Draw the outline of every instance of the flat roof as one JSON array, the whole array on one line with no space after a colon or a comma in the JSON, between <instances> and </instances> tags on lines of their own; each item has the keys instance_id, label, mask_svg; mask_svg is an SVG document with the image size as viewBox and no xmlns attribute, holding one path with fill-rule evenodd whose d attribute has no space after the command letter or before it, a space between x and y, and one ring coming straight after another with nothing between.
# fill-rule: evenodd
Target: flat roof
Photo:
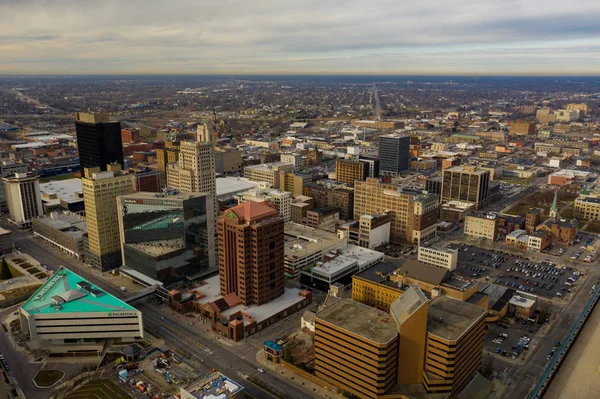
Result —
<instances>
[{"instance_id":1,"label":"flat roof","mask_svg":"<svg viewBox=\"0 0 600 399\"><path fill-rule=\"evenodd\" d=\"M188 200L186 199L201 197L207 195L206 193L193 192L187 192L176 190L171 190L167 193L143 192L137 192L124 195L120 196L121 198L136 199L150 199L175 200Z\"/></svg>"},{"instance_id":2,"label":"flat roof","mask_svg":"<svg viewBox=\"0 0 600 399\"><path fill-rule=\"evenodd\" d=\"M236 395L243 390L243 386L225 376L218 371L188 387L180 389L199 399L227 399Z\"/></svg>"},{"instance_id":3,"label":"flat roof","mask_svg":"<svg viewBox=\"0 0 600 399\"><path fill-rule=\"evenodd\" d=\"M325 253L338 245L342 245L344 240L338 238L337 234L291 222L284 224L284 237L285 241L284 246L285 258L291 258L295 257L300 258L309 255L321 250Z\"/></svg>"},{"instance_id":4,"label":"flat roof","mask_svg":"<svg viewBox=\"0 0 600 399\"><path fill-rule=\"evenodd\" d=\"M483 308L469 303L460 301L446 296L438 296L429 302L429 310L427 324L427 331L431 334L442 338L451 341L457 340L470 329L473 324L486 315L487 311Z\"/></svg>"},{"instance_id":5,"label":"flat roof","mask_svg":"<svg viewBox=\"0 0 600 399\"><path fill-rule=\"evenodd\" d=\"M242 312L247 315L258 323L270 318L277 314L298 304L307 298L299 294L302 290L295 288L287 288L286 286L282 295L260 306L252 305L246 307L242 304L234 306L220 313L225 317L228 318L235 313Z\"/></svg>"},{"instance_id":6,"label":"flat roof","mask_svg":"<svg viewBox=\"0 0 600 399\"><path fill-rule=\"evenodd\" d=\"M392 340L399 334L396 325L391 316L387 313L367 305L348 299L342 299L320 311L316 314L316 318L340 327L377 343L386 343Z\"/></svg>"},{"instance_id":7,"label":"flat roof","mask_svg":"<svg viewBox=\"0 0 600 399\"><path fill-rule=\"evenodd\" d=\"M248 169L253 170L265 171L266 172L275 170L275 168L283 166L288 166L292 167L290 169L294 167L294 165L289 163L283 162L275 162L271 163L261 164L246 166L244 170Z\"/></svg>"},{"instance_id":8,"label":"flat roof","mask_svg":"<svg viewBox=\"0 0 600 399\"><path fill-rule=\"evenodd\" d=\"M42 198L45 202L50 203L54 202L58 203L62 200L69 202L83 201L83 198L76 195L83 192L82 187L81 179L77 178L56 181L52 181L45 183L40 183L40 191L42 194ZM44 198L44 195L56 195L57 199Z\"/></svg>"},{"instance_id":9,"label":"flat roof","mask_svg":"<svg viewBox=\"0 0 600 399\"><path fill-rule=\"evenodd\" d=\"M509 300L509 304L516 306L528 308L529 308L536 305L536 301L530 298L530 295L517 291L517 293Z\"/></svg>"},{"instance_id":10,"label":"flat roof","mask_svg":"<svg viewBox=\"0 0 600 399\"><path fill-rule=\"evenodd\" d=\"M30 314L53 314L99 312L137 311L136 309L124 302L106 292L78 275L63 267L61 267L22 305L22 309Z\"/></svg>"},{"instance_id":11,"label":"flat roof","mask_svg":"<svg viewBox=\"0 0 600 399\"><path fill-rule=\"evenodd\" d=\"M408 259L394 272L398 275L406 276L406 277L432 284L438 286L452 275L447 269L424 263L416 260Z\"/></svg>"},{"instance_id":12,"label":"flat roof","mask_svg":"<svg viewBox=\"0 0 600 399\"><path fill-rule=\"evenodd\" d=\"M259 183L250 181L246 179L237 177L220 177L216 179L216 189L217 197L222 197L236 194L238 193L247 191L251 189L259 187Z\"/></svg>"},{"instance_id":13,"label":"flat roof","mask_svg":"<svg viewBox=\"0 0 600 399\"><path fill-rule=\"evenodd\" d=\"M78 238L83 236L87 231L87 223L85 219L71 214L63 213L55 213L49 216L44 216L36 218L37 221L53 228L74 236Z\"/></svg>"},{"instance_id":14,"label":"flat roof","mask_svg":"<svg viewBox=\"0 0 600 399\"><path fill-rule=\"evenodd\" d=\"M185 243L183 238L174 238L172 239L165 239L158 241L143 242L131 243L125 243L125 245L133 248L139 251L147 254L153 257L164 255L172 252L180 250L185 248Z\"/></svg>"}]
</instances>

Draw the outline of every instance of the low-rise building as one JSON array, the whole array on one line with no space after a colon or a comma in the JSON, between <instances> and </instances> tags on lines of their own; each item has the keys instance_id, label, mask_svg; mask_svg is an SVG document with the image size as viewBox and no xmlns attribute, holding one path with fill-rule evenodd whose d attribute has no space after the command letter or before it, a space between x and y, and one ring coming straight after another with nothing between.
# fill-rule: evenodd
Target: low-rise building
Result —
<instances>
[{"instance_id":1,"label":"low-rise building","mask_svg":"<svg viewBox=\"0 0 600 399\"><path fill-rule=\"evenodd\" d=\"M324 207L315 209L307 210L306 221L306 225L313 228L318 228L329 231L335 232L337 228L338 223L340 219L340 213L338 208L334 207Z\"/></svg>"},{"instance_id":2,"label":"low-rise building","mask_svg":"<svg viewBox=\"0 0 600 399\"><path fill-rule=\"evenodd\" d=\"M517 291L514 295L509 302L509 307L508 311L513 314L518 318L525 320L529 319L533 316L535 312L537 307L538 297L535 295L519 291Z\"/></svg>"},{"instance_id":3,"label":"low-rise building","mask_svg":"<svg viewBox=\"0 0 600 399\"><path fill-rule=\"evenodd\" d=\"M274 163L254 165L248 166L244 168L244 177L250 181L263 182L268 184L274 188L281 188L279 184L279 173L288 171L291 172L294 170L294 165L281 162L274 162Z\"/></svg>"},{"instance_id":4,"label":"low-rise building","mask_svg":"<svg viewBox=\"0 0 600 399\"><path fill-rule=\"evenodd\" d=\"M292 195L288 192L275 189L268 189L254 189L250 190L245 193L236 195L239 204L250 201L255 202L261 202L270 201L275 207L280 216L287 222L291 220L291 213Z\"/></svg>"},{"instance_id":5,"label":"low-rise building","mask_svg":"<svg viewBox=\"0 0 600 399\"><path fill-rule=\"evenodd\" d=\"M143 339L144 335L141 312L124 302L109 294L80 276L63 267L56 271L19 309L19 318L22 331L29 334L30 340L24 344L38 357L46 354L53 355L60 354L79 355L101 354L107 342L129 342Z\"/></svg>"},{"instance_id":6,"label":"low-rise building","mask_svg":"<svg viewBox=\"0 0 600 399\"><path fill-rule=\"evenodd\" d=\"M548 175L548 184L556 185L560 186L570 184L576 182L582 183L587 181L592 175L592 173L588 171L583 171L567 169L563 169Z\"/></svg>"},{"instance_id":7,"label":"low-rise building","mask_svg":"<svg viewBox=\"0 0 600 399\"><path fill-rule=\"evenodd\" d=\"M338 238L347 239L349 244L357 245L366 248L372 249L389 242L391 218L389 214L383 213L384 214L362 215L359 220L348 223L338 227Z\"/></svg>"},{"instance_id":8,"label":"low-rise building","mask_svg":"<svg viewBox=\"0 0 600 399\"><path fill-rule=\"evenodd\" d=\"M450 201L441 205L440 214L440 220L446 222L454 223L463 221L467 215L475 209L475 202L454 201Z\"/></svg>"},{"instance_id":9,"label":"low-rise building","mask_svg":"<svg viewBox=\"0 0 600 399\"><path fill-rule=\"evenodd\" d=\"M32 229L34 236L42 239L58 248L62 251L83 261L85 256L85 245L87 230L87 225L85 219L79 215L67 212L53 212L48 216L42 216L32 220Z\"/></svg>"},{"instance_id":10,"label":"low-rise building","mask_svg":"<svg viewBox=\"0 0 600 399\"><path fill-rule=\"evenodd\" d=\"M494 241L496 240L498 228L498 218L495 214L479 213L474 213L465 217L464 234L471 237L488 239Z\"/></svg>"},{"instance_id":11,"label":"low-rise building","mask_svg":"<svg viewBox=\"0 0 600 399\"><path fill-rule=\"evenodd\" d=\"M0 253L6 253L11 252L14 246L14 241L13 232L9 230L1 228L0 229Z\"/></svg>"},{"instance_id":12,"label":"low-rise building","mask_svg":"<svg viewBox=\"0 0 600 399\"><path fill-rule=\"evenodd\" d=\"M418 251L418 261L453 271L456 269L458 258L458 250L456 249L439 247L427 247L419 246Z\"/></svg>"}]
</instances>

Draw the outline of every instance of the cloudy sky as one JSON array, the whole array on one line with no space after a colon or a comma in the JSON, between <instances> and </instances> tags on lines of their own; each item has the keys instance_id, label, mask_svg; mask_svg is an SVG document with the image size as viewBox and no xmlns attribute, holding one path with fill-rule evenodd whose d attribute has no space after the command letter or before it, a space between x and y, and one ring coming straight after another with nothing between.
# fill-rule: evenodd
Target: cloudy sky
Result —
<instances>
[{"instance_id":1,"label":"cloudy sky","mask_svg":"<svg viewBox=\"0 0 600 399\"><path fill-rule=\"evenodd\" d=\"M421 0L245 0L0 0L0 74L192 73L255 74L283 73L402 74L585 74L600 75L600 1L586 0Z\"/></svg>"}]
</instances>

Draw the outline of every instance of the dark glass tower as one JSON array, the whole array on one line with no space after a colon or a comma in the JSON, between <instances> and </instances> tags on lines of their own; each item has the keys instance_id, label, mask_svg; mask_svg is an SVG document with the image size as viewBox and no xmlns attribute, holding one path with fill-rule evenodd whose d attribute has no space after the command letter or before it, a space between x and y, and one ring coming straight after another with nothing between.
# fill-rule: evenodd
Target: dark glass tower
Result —
<instances>
[{"instance_id":1,"label":"dark glass tower","mask_svg":"<svg viewBox=\"0 0 600 399\"><path fill-rule=\"evenodd\" d=\"M384 176L388 175L397 176L400 172L408 170L409 162L409 155L410 139L409 135L391 134L389 135L379 136L379 158L380 162L379 166L380 174Z\"/></svg>"},{"instance_id":2,"label":"dark glass tower","mask_svg":"<svg viewBox=\"0 0 600 399\"><path fill-rule=\"evenodd\" d=\"M84 168L90 168L99 167L101 171L106 171L107 164L119 163L124 168L123 152L121 136L121 129L120 122L110 122L107 114L96 114L76 113L76 131L81 170L83 175Z\"/></svg>"}]
</instances>

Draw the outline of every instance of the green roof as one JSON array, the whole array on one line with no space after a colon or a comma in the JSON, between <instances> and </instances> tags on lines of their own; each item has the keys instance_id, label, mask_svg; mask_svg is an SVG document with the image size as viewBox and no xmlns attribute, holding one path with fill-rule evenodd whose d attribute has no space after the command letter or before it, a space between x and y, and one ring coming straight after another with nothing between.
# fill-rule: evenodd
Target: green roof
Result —
<instances>
[{"instance_id":1,"label":"green roof","mask_svg":"<svg viewBox=\"0 0 600 399\"><path fill-rule=\"evenodd\" d=\"M22 305L22 309L30 314L72 313L91 312L107 312L136 311L136 309L92 284L80 276L63 267L58 270Z\"/></svg>"}]
</instances>

